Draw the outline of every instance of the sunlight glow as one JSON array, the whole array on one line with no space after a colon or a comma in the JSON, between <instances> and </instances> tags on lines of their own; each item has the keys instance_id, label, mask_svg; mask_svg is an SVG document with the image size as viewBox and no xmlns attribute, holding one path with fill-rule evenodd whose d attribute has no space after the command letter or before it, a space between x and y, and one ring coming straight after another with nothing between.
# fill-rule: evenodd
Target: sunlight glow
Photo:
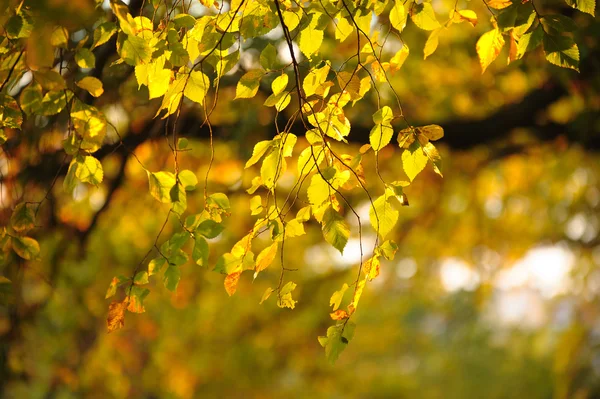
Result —
<instances>
[{"instance_id":1,"label":"sunlight glow","mask_svg":"<svg viewBox=\"0 0 600 399\"><path fill-rule=\"evenodd\" d=\"M566 248L558 245L535 248L527 252L525 256L514 264L511 268L500 271L496 278L495 284L498 289L507 290L520 287L529 287L537 290L545 297L551 297L567 291L570 285L569 274L573 266L575 259L573 253Z\"/></svg>"},{"instance_id":2,"label":"sunlight glow","mask_svg":"<svg viewBox=\"0 0 600 399\"><path fill-rule=\"evenodd\" d=\"M466 290L470 291L475 289L478 285L480 281L479 273L461 259L457 258L448 258L443 260L440 266L440 276L443 287L446 291L451 292L461 290Z\"/></svg>"}]
</instances>

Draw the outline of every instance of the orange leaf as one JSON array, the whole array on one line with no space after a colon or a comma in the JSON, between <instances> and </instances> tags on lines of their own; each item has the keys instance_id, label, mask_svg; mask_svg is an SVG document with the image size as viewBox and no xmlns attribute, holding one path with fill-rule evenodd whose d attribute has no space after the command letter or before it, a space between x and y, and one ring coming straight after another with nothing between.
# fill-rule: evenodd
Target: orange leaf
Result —
<instances>
[{"instance_id":1,"label":"orange leaf","mask_svg":"<svg viewBox=\"0 0 600 399\"><path fill-rule=\"evenodd\" d=\"M340 309L332 313L330 313L332 320L342 320L350 317L350 315L344 310Z\"/></svg>"},{"instance_id":2,"label":"orange leaf","mask_svg":"<svg viewBox=\"0 0 600 399\"><path fill-rule=\"evenodd\" d=\"M224 283L225 289L229 296L231 296L236 292L237 286L241 274L241 270L230 274L226 276Z\"/></svg>"},{"instance_id":3,"label":"orange leaf","mask_svg":"<svg viewBox=\"0 0 600 399\"><path fill-rule=\"evenodd\" d=\"M107 318L107 323L108 333L114 331L123 327L124 325L125 310L127 306L127 299L122 302L118 302L114 301L109 306L109 310Z\"/></svg>"}]
</instances>

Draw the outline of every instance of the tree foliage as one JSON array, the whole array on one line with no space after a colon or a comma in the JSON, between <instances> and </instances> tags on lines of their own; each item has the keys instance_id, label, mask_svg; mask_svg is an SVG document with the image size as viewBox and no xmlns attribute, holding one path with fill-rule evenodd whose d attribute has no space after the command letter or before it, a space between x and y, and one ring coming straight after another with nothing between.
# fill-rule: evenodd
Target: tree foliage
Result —
<instances>
[{"instance_id":1,"label":"tree foliage","mask_svg":"<svg viewBox=\"0 0 600 399\"><path fill-rule=\"evenodd\" d=\"M427 33L422 57L432 57L448 29L466 30L483 23L490 28L478 38L473 47L484 74L506 47L509 62L516 62L528 53L541 50L550 64L579 71L580 52L573 36L578 27L567 15L542 13L534 1L484 0L486 15L455 3L447 7L432 2L376 0L346 1L233 0L229 2L200 1L199 9L188 2L147 1L134 10L120 0L111 0L108 7L102 2L76 2L78 9L56 14L51 2L11 2L2 9L0 80L0 141L12 151L31 151L32 157L41 156L41 139L63 148L64 164L55 173L48 192L62 179L62 188L70 195L80 184L98 186L105 180L105 148L123 147L147 176L147 194L170 209L147 255L132 264L130 276L108 277L108 332L124 327L127 312L144 313L151 280L162 281L167 290L175 292L183 277L182 266L190 262L224 275L224 290L233 296L241 279L261 278L260 273L279 264L280 276L265 292L260 302L293 309L297 306L296 285L286 259L294 254L293 243L311 222L320 225L324 241L343 254L352 235L359 238L360 255L354 278L332 293L330 300L332 324L318 340L330 361L335 361L354 336L354 315L367 284L380 275L381 259L393 259L397 246L389 237L409 200L404 192L427 167L442 177L442 160L435 142L445 136L441 125L414 126L389 78L400 73L407 58L415 56L417 46L403 41L403 32L410 24ZM219 101L219 92L235 73L235 101L251 101L259 91L267 95L263 105L274 111L275 136L255 143L244 168L254 177L248 188L248 209L233 208L227 193L213 192L208 183L209 168L203 177L182 166L189 144L180 128L182 112L197 112L213 140L212 118ZM125 81L152 102L154 119L164 120L164 144L172 152L172 162L160 169L149 169L124 143L124 135L109 114L107 91ZM39 199L25 199L14 205L9 225L2 229L3 263L39 258L40 246L33 236L38 213L49 195ZM237 242L210 265L211 241L227 230L226 220L248 210L256 218L252 229L236 238ZM354 153L347 144L353 131L348 109L368 100L375 103L368 143ZM398 147L404 176L390 181L378 173L380 151L391 145ZM363 192L370 202L369 221L377 237L371 249L361 241L365 222L347 197L351 192ZM379 181L377 191L367 190L363 162L369 157L373 158ZM568 6L594 16L595 0L565 1ZM201 189L204 206L199 212L188 212L188 195ZM321 49L326 38L334 39L343 54L329 54ZM111 64L99 65L98 54L117 49ZM171 218L179 220L179 229L168 236L162 232ZM291 132L293 124L303 125L304 138ZM106 69L119 71L117 81L105 77ZM252 48L259 56L252 62L243 61ZM292 173L291 190L288 183L284 179ZM216 154L211 146L210 163Z\"/></svg>"}]
</instances>

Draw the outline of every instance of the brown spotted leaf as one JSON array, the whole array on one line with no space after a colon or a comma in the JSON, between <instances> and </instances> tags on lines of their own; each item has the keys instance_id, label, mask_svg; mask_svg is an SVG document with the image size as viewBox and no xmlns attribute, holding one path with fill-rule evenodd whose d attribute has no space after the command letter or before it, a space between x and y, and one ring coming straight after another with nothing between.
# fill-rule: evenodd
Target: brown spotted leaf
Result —
<instances>
[{"instance_id":1,"label":"brown spotted leaf","mask_svg":"<svg viewBox=\"0 0 600 399\"><path fill-rule=\"evenodd\" d=\"M226 276L224 283L225 289L229 296L231 296L236 292L237 286L241 274L241 270L230 274Z\"/></svg>"},{"instance_id":2,"label":"brown spotted leaf","mask_svg":"<svg viewBox=\"0 0 600 399\"><path fill-rule=\"evenodd\" d=\"M127 299L122 302L113 301L109 306L109 310L107 318L107 325L108 333L119 329L124 326L124 322L125 312L127 305Z\"/></svg>"},{"instance_id":3,"label":"brown spotted leaf","mask_svg":"<svg viewBox=\"0 0 600 399\"><path fill-rule=\"evenodd\" d=\"M332 313L330 313L330 318L331 316L332 320L343 320L349 318L349 314L344 310L340 309Z\"/></svg>"}]
</instances>

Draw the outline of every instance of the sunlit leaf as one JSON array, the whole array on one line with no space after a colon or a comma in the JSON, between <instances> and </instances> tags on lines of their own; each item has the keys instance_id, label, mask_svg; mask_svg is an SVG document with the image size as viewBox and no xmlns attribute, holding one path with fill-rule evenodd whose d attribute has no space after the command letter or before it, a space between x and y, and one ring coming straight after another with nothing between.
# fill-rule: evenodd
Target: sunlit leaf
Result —
<instances>
[{"instance_id":1,"label":"sunlit leaf","mask_svg":"<svg viewBox=\"0 0 600 399\"><path fill-rule=\"evenodd\" d=\"M342 253L348 241L350 233L349 227L343 217L336 210L329 206L325 212L323 217L322 228L325 240L335 248Z\"/></svg>"},{"instance_id":2,"label":"sunlit leaf","mask_svg":"<svg viewBox=\"0 0 600 399\"><path fill-rule=\"evenodd\" d=\"M476 48L482 69L483 74L489 65L496 59L505 43L504 39L498 29L494 29L483 34L479 39L476 45Z\"/></svg>"}]
</instances>

